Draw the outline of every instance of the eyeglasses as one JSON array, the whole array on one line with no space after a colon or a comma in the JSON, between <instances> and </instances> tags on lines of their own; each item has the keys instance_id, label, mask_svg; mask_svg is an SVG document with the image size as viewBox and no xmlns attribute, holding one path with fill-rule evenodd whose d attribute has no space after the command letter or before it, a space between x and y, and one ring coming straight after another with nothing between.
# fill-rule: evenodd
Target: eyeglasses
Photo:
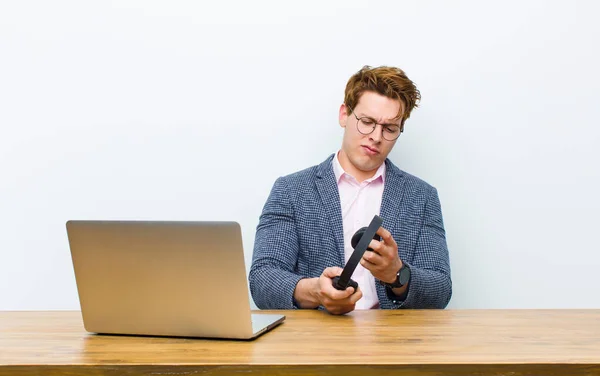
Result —
<instances>
[{"instance_id":1,"label":"eyeglasses","mask_svg":"<svg viewBox=\"0 0 600 376\"><path fill-rule=\"evenodd\" d=\"M356 119L357 121L357 129L360 133L364 135L368 135L372 133L376 128L378 123L372 117L365 116L358 118L353 109L346 105L350 110ZM397 139L403 131L403 126L402 128L396 124L382 124L382 135L385 140L389 141L393 141Z\"/></svg>"}]
</instances>

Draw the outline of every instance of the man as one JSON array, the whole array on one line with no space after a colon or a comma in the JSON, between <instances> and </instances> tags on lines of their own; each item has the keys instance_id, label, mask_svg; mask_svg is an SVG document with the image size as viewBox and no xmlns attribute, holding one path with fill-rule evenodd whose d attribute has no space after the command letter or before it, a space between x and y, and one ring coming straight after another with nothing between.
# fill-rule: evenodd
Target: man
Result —
<instances>
[{"instance_id":1,"label":"man","mask_svg":"<svg viewBox=\"0 0 600 376\"><path fill-rule=\"evenodd\" d=\"M403 130L405 122L420 99L420 94L413 82L399 68L366 66L348 80L344 101L339 110L339 125L345 129L341 149L319 165L277 179L265 205L257 228L252 265L249 276L250 289L255 302L260 309L322 308L333 314L344 314L356 309L386 308L445 308L451 297L452 288L448 253L439 199L435 188L397 168L387 157ZM358 229L368 225L375 214L383 217L383 224L377 232L383 240L371 240L369 247L374 251L366 251L352 277L360 285L356 291L351 286L342 291L333 288L332 279L339 275L353 251L350 239Z\"/></svg>"}]
</instances>

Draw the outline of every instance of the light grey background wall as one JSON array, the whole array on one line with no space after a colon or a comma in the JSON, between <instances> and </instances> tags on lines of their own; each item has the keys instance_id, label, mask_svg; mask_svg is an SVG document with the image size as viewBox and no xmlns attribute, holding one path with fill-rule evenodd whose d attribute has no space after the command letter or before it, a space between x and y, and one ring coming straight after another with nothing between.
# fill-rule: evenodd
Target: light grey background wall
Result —
<instances>
[{"instance_id":1,"label":"light grey background wall","mask_svg":"<svg viewBox=\"0 0 600 376\"><path fill-rule=\"evenodd\" d=\"M416 82L424 97L390 156L403 169L424 179L439 189L451 256L454 286L451 308L600 308L598 225L600 205L599 141L600 25L596 22L600 7L596 1L227 1L16 1L0 3L0 310L79 308L64 223L70 219L235 220L242 224L246 260L249 267L257 219L275 178L318 163L339 148L343 132L336 122L347 78L364 65L399 65Z\"/></svg>"}]
</instances>

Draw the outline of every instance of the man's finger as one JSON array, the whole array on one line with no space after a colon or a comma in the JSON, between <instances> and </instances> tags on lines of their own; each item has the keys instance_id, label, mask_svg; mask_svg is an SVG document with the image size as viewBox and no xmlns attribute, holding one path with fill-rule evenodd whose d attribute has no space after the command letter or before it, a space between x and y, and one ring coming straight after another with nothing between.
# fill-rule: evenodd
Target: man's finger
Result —
<instances>
[{"instance_id":1,"label":"man's finger","mask_svg":"<svg viewBox=\"0 0 600 376\"><path fill-rule=\"evenodd\" d=\"M363 295L359 288L354 294L349 297L349 302L354 305L357 301L361 299Z\"/></svg>"},{"instance_id":2,"label":"man's finger","mask_svg":"<svg viewBox=\"0 0 600 376\"><path fill-rule=\"evenodd\" d=\"M381 236L383 242L388 245L395 245L397 246L395 241L391 233L386 229L382 227L380 227L377 231L376 233Z\"/></svg>"},{"instance_id":3,"label":"man's finger","mask_svg":"<svg viewBox=\"0 0 600 376\"><path fill-rule=\"evenodd\" d=\"M324 288L323 293L324 294L332 300L340 300L344 299L348 297L354 293L354 288L350 287L345 289L346 290L338 290L334 288L332 284L330 284Z\"/></svg>"},{"instance_id":4,"label":"man's finger","mask_svg":"<svg viewBox=\"0 0 600 376\"><path fill-rule=\"evenodd\" d=\"M383 258L381 254L374 252L365 252L363 255L362 259L371 264L377 265L383 263Z\"/></svg>"},{"instance_id":5,"label":"man's finger","mask_svg":"<svg viewBox=\"0 0 600 376\"><path fill-rule=\"evenodd\" d=\"M371 240L368 246L368 247L374 251L371 252L377 253L381 253L383 250L385 246L382 242L375 240ZM366 255L369 252L365 252Z\"/></svg>"},{"instance_id":6,"label":"man's finger","mask_svg":"<svg viewBox=\"0 0 600 376\"><path fill-rule=\"evenodd\" d=\"M342 271L342 268L338 267L328 267L323 271L323 275L328 278L333 278L340 275Z\"/></svg>"},{"instance_id":7,"label":"man's finger","mask_svg":"<svg viewBox=\"0 0 600 376\"><path fill-rule=\"evenodd\" d=\"M360 263L364 268L372 272L373 272L374 268L375 270L376 265L370 262L363 258L361 258Z\"/></svg>"}]
</instances>

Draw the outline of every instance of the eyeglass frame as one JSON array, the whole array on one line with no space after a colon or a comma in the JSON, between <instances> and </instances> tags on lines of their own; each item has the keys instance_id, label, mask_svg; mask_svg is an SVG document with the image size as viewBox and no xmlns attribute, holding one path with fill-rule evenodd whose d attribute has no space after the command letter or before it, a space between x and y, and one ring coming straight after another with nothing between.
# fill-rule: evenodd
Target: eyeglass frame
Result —
<instances>
[{"instance_id":1,"label":"eyeglass frame","mask_svg":"<svg viewBox=\"0 0 600 376\"><path fill-rule=\"evenodd\" d=\"M377 127L377 125L382 125L382 137L387 141L393 141L397 140L404 131L404 127L397 124L389 124L377 123L372 117L368 116L363 116L359 118L351 107L346 104L345 105L351 112L357 120L356 127L359 133L365 135L369 135L373 133ZM371 131L367 133L364 133L360 130L359 125L360 121L365 118L372 120L374 124ZM384 133L385 135L384 128L394 126L399 128L399 132L397 137L392 140L385 138Z\"/></svg>"}]
</instances>

